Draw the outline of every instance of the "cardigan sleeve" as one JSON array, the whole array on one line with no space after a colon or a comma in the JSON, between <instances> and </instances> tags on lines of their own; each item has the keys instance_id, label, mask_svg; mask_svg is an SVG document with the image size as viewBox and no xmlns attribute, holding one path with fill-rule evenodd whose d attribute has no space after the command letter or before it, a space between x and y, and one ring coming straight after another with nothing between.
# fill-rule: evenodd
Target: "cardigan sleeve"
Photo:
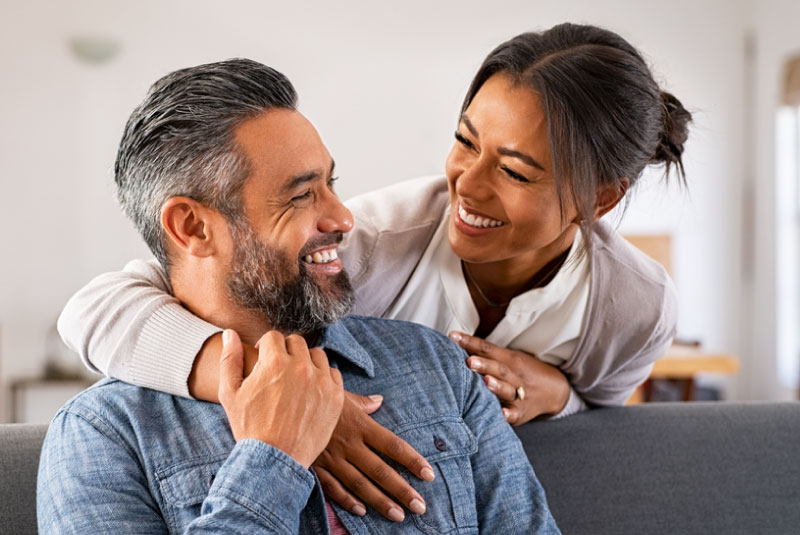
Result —
<instances>
[{"instance_id":1,"label":"cardigan sleeve","mask_svg":"<svg viewBox=\"0 0 800 535\"><path fill-rule=\"evenodd\" d=\"M129 383L189 398L187 382L196 356L207 338L222 330L189 312L171 295L169 282L161 266L155 261L133 260L121 271L102 274L91 281L68 301L58 320L58 330L67 346L76 351L89 369Z\"/></svg>"}]
</instances>

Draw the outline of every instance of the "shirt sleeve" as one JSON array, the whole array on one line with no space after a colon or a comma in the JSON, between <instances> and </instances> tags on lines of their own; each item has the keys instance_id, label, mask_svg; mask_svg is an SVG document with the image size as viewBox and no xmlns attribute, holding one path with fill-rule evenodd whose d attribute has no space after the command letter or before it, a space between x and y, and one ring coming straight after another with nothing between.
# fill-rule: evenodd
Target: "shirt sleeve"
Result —
<instances>
[{"instance_id":1,"label":"shirt sleeve","mask_svg":"<svg viewBox=\"0 0 800 535\"><path fill-rule=\"evenodd\" d=\"M568 400L563 409L558 413L550 417L549 419L558 419L578 413L588 409L588 405L586 403L571 385L570 387L570 391Z\"/></svg>"},{"instance_id":2,"label":"shirt sleeve","mask_svg":"<svg viewBox=\"0 0 800 535\"><path fill-rule=\"evenodd\" d=\"M471 458L480 531L488 533L515 533L556 534L560 533L547 504L544 490L536 477L520 442L516 435L503 417L498 400L486 387L479 375L470 371L464 366L466 393L463 418L478 440L478 450Z\"/></svg>"},{"instance_id":3,"label":"shirt sleeve","mask_svg":"<svg viewBox=\"0 0 800 535\"><path fill-rule=\"evenodd\" d=\"M75 294L67 303L58 320L58 330L66 345L77 352L87 368L125 382L184 397L190 397L187 382L196 356L207 339L222 329L199 318L188 311L171 295L169 282L163 270L156 261L133 260L121 271L100 275Z\"/></svg>"},{"instance_id":4,"label":"shirt sleeve","mask_svg":"<svg viewBox=\"0 0 800 535\"><path fill-rule=\"evenodd\" d=\"M53 421L43 447L38 476L37 515L40 532L52 534L105 533L167 533L168 529L159 506L149 489L147 480L136 454L123 443L109 426L85 416L62 411ZM201 514L183 530L186 534L221 533L246 533L291 534L298 532L300 514L315 484L313 475L284 453L260 441L244 439L236 445L216 475L215 480L201 507Z\"/></svg>"}]
</instances>

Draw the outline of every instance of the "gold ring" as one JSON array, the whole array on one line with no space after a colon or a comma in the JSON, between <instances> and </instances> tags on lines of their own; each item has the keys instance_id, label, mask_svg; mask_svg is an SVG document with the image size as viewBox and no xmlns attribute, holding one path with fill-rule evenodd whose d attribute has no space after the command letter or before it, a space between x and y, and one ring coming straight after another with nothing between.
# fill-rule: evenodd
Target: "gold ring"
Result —
<instances>
[{"instance_id":1,"label":"gold ring","mask_svg":"<svg viewBox=\"0 0 800 535\"><path fill-rule=\"evenodd\" d=\"M521 385L517 387L515 394L515 400L524 400L525 398L525 392L524 387Z\"/></svg>"}]
</instances>

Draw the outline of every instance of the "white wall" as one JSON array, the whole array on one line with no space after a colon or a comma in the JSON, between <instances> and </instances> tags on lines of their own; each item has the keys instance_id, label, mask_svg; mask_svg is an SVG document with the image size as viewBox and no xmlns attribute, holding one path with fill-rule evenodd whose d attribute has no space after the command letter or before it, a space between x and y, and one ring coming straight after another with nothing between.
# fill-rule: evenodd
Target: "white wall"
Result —
<instances>
[{"instance_id":1,"label":"white wall","mask_svg":"<svg viewBox=\"0 0 800 535\"><path fill-rule=\"evenodd\" d=\"M776 113L779 108L784 61L800 52L800 33L797 28L800 17L800 4L790 0L771 0L764 3L755 3L752 27L757 36L755 82L754 127L751 139L754 152L754 171L746 185L752 193L754 220L753 236L754 266L753 279L745 282L751 294L752 307L745 312L750 329L748 344L753 357L745 371L750 378L746 395L750 397L761 397L765 395L770 399L787 399L796 398L795 390L782 385L778 378L776 350L776 302L777 298L775 252L780 245L776 241L776 196L784 194L775 187L776 142L775 137Z\"/></svg>"},{"instance_id":2,"label":"white wall","mask_svg":"<svg viewBox=\"0 0 800 535\"><path fill-rule=\"evenodd\" d=\"M338 163L343 197L420 174L441 172L464 91L483 57L499 42L520 32L567 21L596 23L619 31L645 52L659 77L695 113L696 123L686 156L690 193L657 187L657 178L651 176L636 196L621 227L625 232L669 231L675 235L674 270L681 298L681 334L702 339L708 347L737 352L749 363L751 347L741 339L741 235L744 129L744 36L751 14L749 0L672 1L667 10L662 2L620 1L464 1L391 3L343 1L313 4L238 0L225 3L89 0L66 2L38 1L0 3L0 61L3 67L0 89L0 157L2 252L0 267L0 323L2 330L0 374L6 378L37 373L45 350L44 336L70 294L95 274L122 266L127 259L148 253L113 201L110 171L124 120L153 80L173 69L234 56L248 56L284 71L299 89L302 110L317 125ZM121 42L121 55L106 65L81 64L68 50L68 38L82 35L108 36ZM733 384L733 395L766 397L765 384Z\"/></svg>"}]
</instances>

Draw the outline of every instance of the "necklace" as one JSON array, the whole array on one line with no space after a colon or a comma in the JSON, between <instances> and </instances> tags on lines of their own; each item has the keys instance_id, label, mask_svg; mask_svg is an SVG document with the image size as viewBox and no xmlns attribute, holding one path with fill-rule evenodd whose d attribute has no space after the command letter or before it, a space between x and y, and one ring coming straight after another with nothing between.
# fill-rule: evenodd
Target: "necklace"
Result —
<instances>
[{"instance_id":1,"label":"necklace","mask_svg":"<svg viewBox=\"0 0 800 535\"><path fill-rule=\"evenodd\" d=\"M462 261L462 265L467 278L472 284L484 302L491 308L501 308L505 307L510 303L510 299L504 302L497 302L490 299L486 296L474 278L469 270L467 263Z\"/></svg>"},{"instance_id":2,"label":"necklace","mask_svg":"<svg viewBox=\"0 0 800 535\"><path fill-rule=\"evenodd\" d=\"M554 276L562 266L569 254L570 248L552 262L550 269L542 276L536 277L528 287L535 288L541 285L543 286L550 282ZM491 308L503 308L509 305L510 301L517 295L503 302L499 302L489 299L483 291L470 271L467 263L462 260L463 270L468 280L473 286L484 302Z\"/></svg>"}]
</instances>

